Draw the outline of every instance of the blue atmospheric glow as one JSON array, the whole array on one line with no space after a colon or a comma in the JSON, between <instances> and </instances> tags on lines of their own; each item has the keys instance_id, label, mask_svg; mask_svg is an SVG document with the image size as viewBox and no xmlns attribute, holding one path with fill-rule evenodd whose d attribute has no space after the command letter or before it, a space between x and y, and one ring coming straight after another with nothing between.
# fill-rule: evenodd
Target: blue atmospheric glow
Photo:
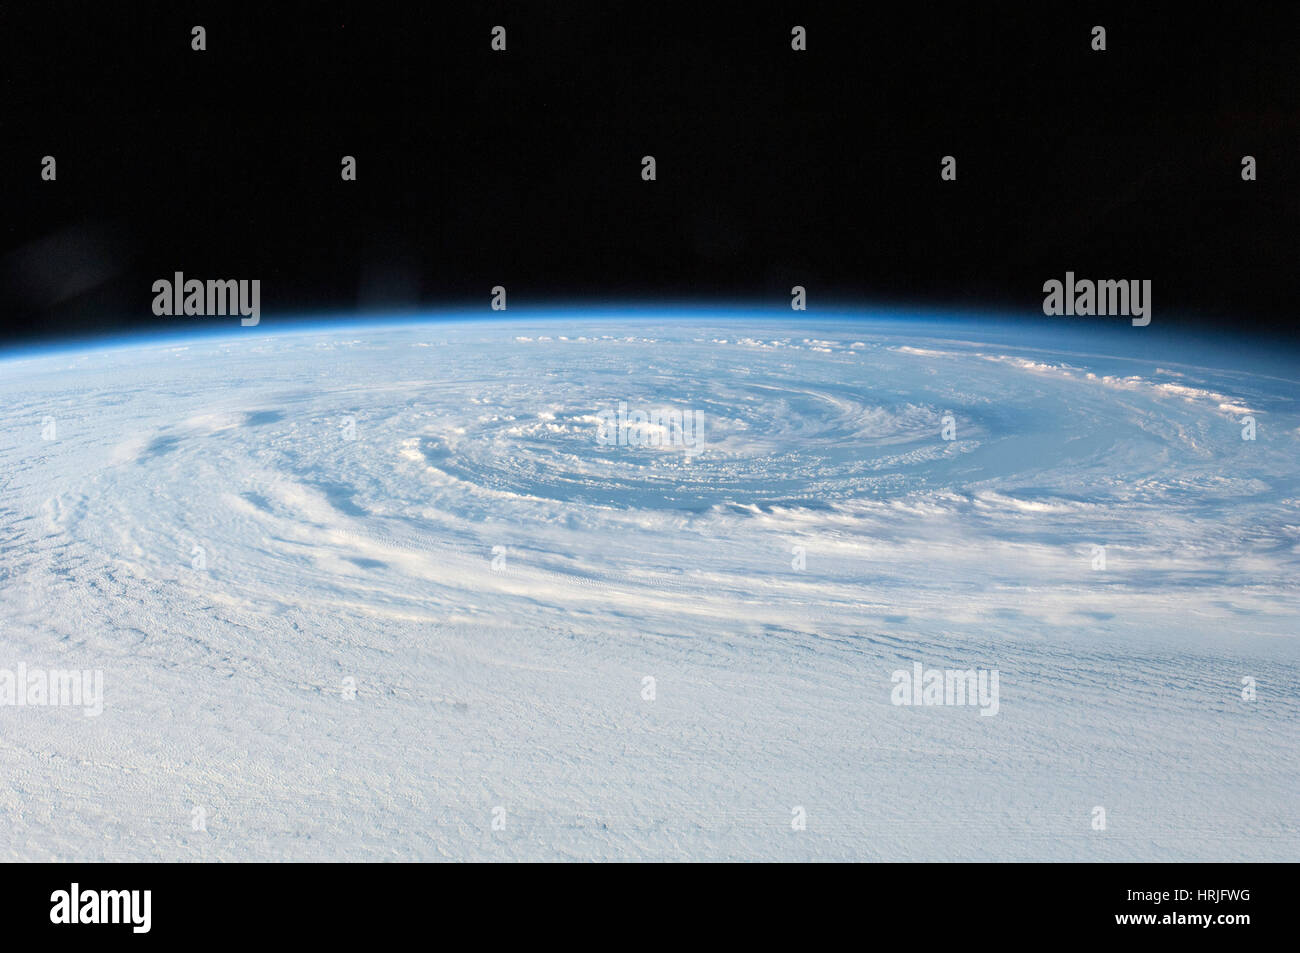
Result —
<instances>
[{"instance_id":1,"label":"blue atmospheric glow","mask_svg":"<svg viewBox=\"0 0 1300 953\"><path fill-rule=\"evenodd\" d=\"M171 329L144 328L139 331L18 344L0 352L0 362L90 352L185 345L283 335L374 333L390 329L420 327L598 325L623 323L705 327L746 323L787 332L854 327L865 333L873 328L892 335L905 325L908 334L923 338L977 335L1002 348L1022 346L1038 350L1049 343L1066 351L1098 352L1119 359L1160 354L1171 360L1248 370L1292 380L1295 374L1294 350L1222 332L1196 331L1155 321L1148 328L1134 329L1122 318L1053 318L988 309L937 308L932 306L838 304L802 312L768 304L681 302L553 304L494 312L466 308L391 310L364 317L353 311L265 314L257 327L241 327L236 318L196 317Z\"/></svg>"}]
</instances>

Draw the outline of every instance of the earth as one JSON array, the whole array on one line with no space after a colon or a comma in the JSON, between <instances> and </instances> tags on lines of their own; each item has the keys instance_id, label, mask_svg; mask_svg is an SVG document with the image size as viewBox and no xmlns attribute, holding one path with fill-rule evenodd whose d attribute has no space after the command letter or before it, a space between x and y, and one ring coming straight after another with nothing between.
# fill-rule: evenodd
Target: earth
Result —
<instances>
[{"instance_id":1,"label":"earth","mask_svg":"<svg viewBox=\"0 0 1300 953\"><path fill-rule=\"evenodd\" d=\"M840 859L845 860L1292 860L1300 849L1300 585L1300 382L1213 344L1163 348L1137 330L1107 338L984 322L634 314L497 321L443 320L171 336L12 354L0 363L0 670L102 672L102 708L11 702L0 707L0 860ZM936 669L996 673L996 704L899 704L899 675Z\"/></svg>"}]
</instances>

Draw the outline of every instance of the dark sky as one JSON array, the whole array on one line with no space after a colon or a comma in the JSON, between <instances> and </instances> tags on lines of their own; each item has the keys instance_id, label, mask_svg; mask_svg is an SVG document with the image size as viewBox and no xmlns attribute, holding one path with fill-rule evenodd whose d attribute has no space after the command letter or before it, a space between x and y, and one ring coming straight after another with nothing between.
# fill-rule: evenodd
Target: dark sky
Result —
<instances>
[{"instance_id":1,"label":"dark sky","mask_svg":"<svg viewBox=\"0 0 1300 953\"><path fill-rule=\"evenodd\" d=\"M489 288L506 285L511 305L674 300L784 303L794 283L808 287L811 312L819 303L898 302L1041 312L1043 282L1071 270L1082 277L1152 279L1156 322L1206 321L1250 333L1290 334L1300 290L1300 80L1295 45L1300 16L1286 8L1140 11L1132 4L966 4L947 13L931 4L733 5L702 15L703 4L476 4L469 14L432 3L398 14L380 4L280 3L273 14L235 4L7 5L0 14L0 306L7 338L128 330L151 323L152 281L172 276L261 279L264 324L287 312L465 305L487 311ZM957 157L958 181L940 182L940 156ZM358 181L340 181L340 157L357 156ZM790 51L792 25L808 28L808 52ZM490 28L507 26L507 52L490 51ZM41 156L56 156L58 181L40 181ZM1258 158L1258 182L1241 181L1244 154ZM640 158L656 156L658 181L641 181ZM207 52L189 49L194 24L207 27ZM1092 25L1107 27L1107 51L1090 50Z\"/></svg>"}]
</instances>

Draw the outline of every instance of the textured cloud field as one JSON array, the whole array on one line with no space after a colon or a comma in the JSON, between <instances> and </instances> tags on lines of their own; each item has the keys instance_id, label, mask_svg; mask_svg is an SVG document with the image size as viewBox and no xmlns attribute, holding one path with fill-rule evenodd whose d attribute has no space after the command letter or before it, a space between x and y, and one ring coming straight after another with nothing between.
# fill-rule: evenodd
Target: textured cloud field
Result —
<instances>
[{"instance_id":1,"label":"textured cloud field","mask_svg":"<svg viewBox=\"0 0 1300 953\"><path fill-rule=\"evenodd\" d=\"M1084 354L1041 332L1008 343L973 326L925 334L905 323L695 324L643 322L453 324L248 335L16 358L0 363L0 668L103 670L103 715L53 706L0 706L0 859L1294 859L1300 846L1299 468L1300 384L1172 360ZM970 706L895 706L891 674L917 662L929 668L998 670L997 716ZM618 405L703 412L704 449L600 442L599 421Z\"/></svg>"}]
</instances>

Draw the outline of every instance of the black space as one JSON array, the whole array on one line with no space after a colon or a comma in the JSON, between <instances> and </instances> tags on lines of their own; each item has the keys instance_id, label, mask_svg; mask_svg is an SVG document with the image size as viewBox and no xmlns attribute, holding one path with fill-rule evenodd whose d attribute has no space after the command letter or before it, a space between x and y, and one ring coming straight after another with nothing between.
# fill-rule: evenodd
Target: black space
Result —
<instances>
[{"instance_id":1,"label":"black space","mask_svg":"<svg viewBox=\"0 0 1300 953\"><path fill-rule=\"evenodd\" d=\"M0 16L0 331L9 339L136 329L159 321L150 312L152 282L182 270L190 278L260 278L264 326L291 312L458 306L488 309L489 288L505 284L511 305L674 301L787 303L792 284L808 287L811 316L819 303L909 303L1041 313L1042 282L1071 270L1081 277L1152 279L1156 323L1210 322L1244 334L1290 335L1300 286L1300 85L1293 6L1142 9L1132 4L968 4L723 6L613 3L417 4L402 12L373 3L225 4L165 3L5 6ZM957 157L958 181L940 182L940 156ZM340 181L342 155L358 157L358 181ZM508 51L490 51L490 28L507 26ZM790 50L792 25L808 28L808 52ZM658 181L642 182L640 157L657 157ZM58 181L41 181L41 156L56 156ZM193 24L207 28L207 52L189 49ZM1258 182L1241 181L1244 154L1258 158ZM1108 50L1090 50L1092 25L1106 26Z\"/></svg>"}]
</instances>

